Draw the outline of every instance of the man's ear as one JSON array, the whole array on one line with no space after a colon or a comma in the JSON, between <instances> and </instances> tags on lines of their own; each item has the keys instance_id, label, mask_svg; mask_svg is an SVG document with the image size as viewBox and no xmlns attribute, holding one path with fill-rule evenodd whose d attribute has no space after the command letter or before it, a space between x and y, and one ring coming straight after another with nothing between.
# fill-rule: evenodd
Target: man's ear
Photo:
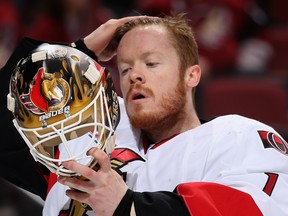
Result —
<instances>
[{"instance_id":1,"label":"man's ear","mask_svg":"<svg viewBox=\"0 0 288 216\"><path fill-rule=\"evenodd\" d=\"M199 65L195 65L191 66L186 69L185 82L187 87L189 88L193 88L197 86L200 81L201 75L201 69Z\"/></svg>"}]
</instances>

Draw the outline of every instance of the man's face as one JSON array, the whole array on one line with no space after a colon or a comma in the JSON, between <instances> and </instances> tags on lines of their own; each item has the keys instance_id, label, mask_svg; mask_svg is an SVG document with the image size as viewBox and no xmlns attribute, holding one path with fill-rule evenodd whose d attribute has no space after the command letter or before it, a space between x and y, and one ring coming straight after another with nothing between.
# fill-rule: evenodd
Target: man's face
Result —
<instances>
[{"instance_id":1,"label":"man's face","mask_svg":"<svg viewBox=\"0 0 288 216\"><path fill-rule=\"evenodd\" d=\"M173 124L181 114L186 102L186 95L184 83L180 78L179 61L177 54L168 37L167 30L160 26L153 25L149 26L140 26L133 29L126 33L120 42L117 52L118 66L120 77L120 85L125 102L126 110L131 122L134 127L149 130L149 128L167 126L167 124Z\"/></svg>"}]
</instances>

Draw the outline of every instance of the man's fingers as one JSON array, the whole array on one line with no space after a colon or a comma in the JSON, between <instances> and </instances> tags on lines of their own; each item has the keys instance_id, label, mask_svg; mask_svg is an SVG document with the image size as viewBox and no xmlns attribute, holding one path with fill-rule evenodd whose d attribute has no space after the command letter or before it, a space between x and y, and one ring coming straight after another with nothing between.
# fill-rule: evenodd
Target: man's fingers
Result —
<instances>
[{"instance_id":1,"label":"man's fingers","mask_svg":"<svg viewBox=\"0 0 288 216\"><path fill-rule=\"evenodd\" d=\"M67 186L71 188L72 190L84 192L89 192L94 188L96 184L95 183L88 180L84 180L84 179L81 180L77 178L73 177L65 177L59 176L58 178L58 182Z\"/></svg>"},{"instance_id":2,"label":"man's fingers","mask_svg":"<svg viewBox=\"0 0 288 216\"><path fill-rule=\"evenodd\" d=\"M71 199L81 201L79 202L84 202L86 203L90 195L88 193L84 192L78 191L72 189L70 190L66 190L66 195L71 198Z\"/></svg>"},{"instance_id":3,"label":"man's fingers","mask_svg":"<svg viewBox=\"0 0 288 216\"><path fill-rule=\"evenodd\" d=\"M75 172L79 175L84 177L85 178L94 182L98 182L102 179L98 179L102 176L97 175L96 171L103 172L109 172L111 168L110 161L110 160L107 154L103 151L97 148L93 148L88 151L87 155L91 155L97 162L97 169L91 168L85 165L78 163L75 161L71 161L63 162L62 165L66 168ZM75 181L80 179L74 179ZM59 178L62 179L64 178Z\"/></svg>"},{"instance_id":4,"label":"man's fingers","mask_svg":"<svg viewBox=\"0 0 288 216\"><path fill-rule=\"evenodd\" d=\"M86 178L89 180L91 180L97 178L96 173L94 170L87 166L79 163L75 161L66 161L68 162L63 162L62 165L66 168L70 170L75 171L77 174Z\"/></svg>"},{"instance_id":5,"label":"man's fingers","mask_svg":"<svg viewBox=\"0 0 288 216\"><path fill-rule=\"evenodd\" d=\"M100 170L103 172L107 172L111 169L110 160L107 154L103 151L97 148L91 148L87 153L87 155L89 155L95 158L95 159L98 163L99 167L100 165Z\"/></svg>"}]
</instances>

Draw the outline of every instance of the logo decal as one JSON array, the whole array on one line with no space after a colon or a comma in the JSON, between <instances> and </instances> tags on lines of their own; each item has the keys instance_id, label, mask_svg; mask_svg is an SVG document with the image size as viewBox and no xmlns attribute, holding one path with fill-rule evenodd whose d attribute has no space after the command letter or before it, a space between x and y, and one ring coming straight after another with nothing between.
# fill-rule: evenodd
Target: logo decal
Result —
<instances>
[{"instance_id":1,"label":"logo decal","mask_svg":"<svg viewBox=\"0 0 288 216\"><path fill-rule=\"evenodd\" d=\"M48 126L45 120L57 115L64 113L66 117L70 117L70 107L66 105L70 97L70 89L69 85L66 80L62 79L62 74L59 72L49 73L45 73L45 70L42 66L38 71L30 84L30 89L28 94L23 94L20 96L21 102L25 107L35 114L40 115L39 119L42 123L43 126Z\"/></svg>"},{"instance_id":2,"label":"logo decal","mask_svg":"<svg viewBox=\"0 0 288 216\"><path fill-rule=\"evenodd\" d=\"M273 148L280 152L281 153L287 156L288 156L288 143L282 138L276 134L271 132L265 131L258 131L259 134L263 144L264 148Z\"/></svg>"}]
</instances>

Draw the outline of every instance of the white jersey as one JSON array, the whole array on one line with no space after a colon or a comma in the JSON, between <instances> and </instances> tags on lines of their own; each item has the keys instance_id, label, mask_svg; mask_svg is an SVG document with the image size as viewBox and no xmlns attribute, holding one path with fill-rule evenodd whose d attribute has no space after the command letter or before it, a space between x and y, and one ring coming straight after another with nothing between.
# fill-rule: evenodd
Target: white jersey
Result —
<instances>
[{"instance_id":1,"label":"white jersey","mask_svg":"<svg viewBox=\"0 0 288 216\"><path fill-rule=\"evenodd\" d=\"M114 168L118 167L125 177L126 182L130 189L140 192L147 191L172 191L180 184L192 182L212 182L227 186L247 193L251 195L258 207L265 216L275 215L280 216L288 215L288 145L273 128L254 120L236 115L229 115L216 118L195 128L170 138L162 142L151 145L145 149L139 132L133 131L130 127L128 119L125 113L122 106L121 118L116 135L116 147L113 153L111 163ZM59 207L54 214L43 214L51 216L56 215L66 202L70 201L67 197L59 206L59 199L55 200L54 196L66 197L64 192L66 188L56 183L49 194L46 201L44 210L54 208L57 204ZM94 215L91 211L86 215Z\"/></svg>"}]
</instances>

